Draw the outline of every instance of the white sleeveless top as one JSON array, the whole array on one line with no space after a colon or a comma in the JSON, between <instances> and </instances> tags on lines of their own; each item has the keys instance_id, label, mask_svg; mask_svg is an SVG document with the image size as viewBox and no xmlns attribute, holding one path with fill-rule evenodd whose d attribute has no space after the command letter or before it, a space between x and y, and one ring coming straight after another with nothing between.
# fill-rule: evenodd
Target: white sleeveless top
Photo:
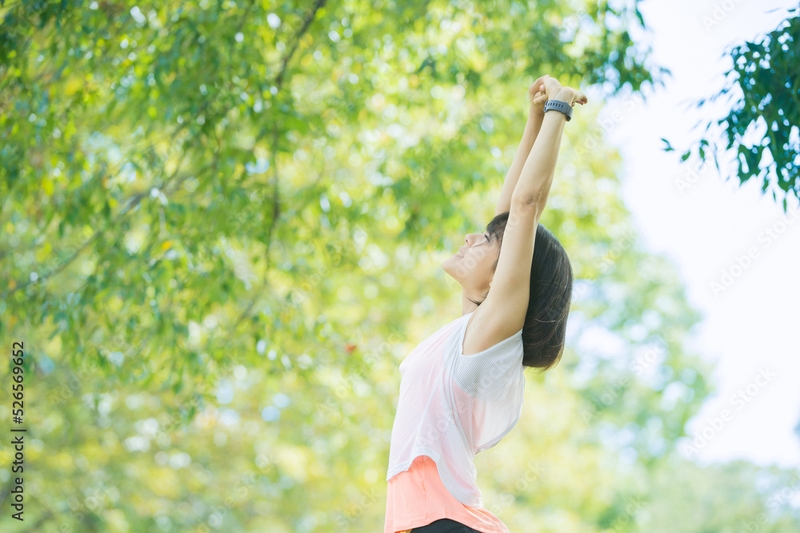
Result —
<instances>
[{"instance_id":1,"label":"white sleeveless top","mask_svg":"<svg viewBox=\"0 0 800 533\"><path fill-rule=\"evenodd\" d=\"M474 507L483 507L482 495L476 484L475 455L497 444L516 424L521 414L524 392L522 329L512 336L477 354L463 355L463 342L467 323L473 311L442 327L418 345L399 365L401 376L399 399L391 436L387 481L410 467L415 457L426 454L435 462L443 485L461 503Z\"/></svg>"}]
</instances>

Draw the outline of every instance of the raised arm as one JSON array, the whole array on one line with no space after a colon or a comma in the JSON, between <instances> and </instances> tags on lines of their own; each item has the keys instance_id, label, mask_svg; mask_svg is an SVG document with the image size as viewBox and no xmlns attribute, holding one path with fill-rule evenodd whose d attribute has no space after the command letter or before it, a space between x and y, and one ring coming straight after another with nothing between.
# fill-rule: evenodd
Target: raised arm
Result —
<instances>
[{"instance_id":1,"label":"raised arm","mask_svg":"<svg viewBox=\"0 0 800 533\"><path fill-rule=\"evenodd\" d=\"M557 160L563 129L567 118L561 113L554 111L547 114L552 116L544 119L537 138L524 164L519 177L511 195L512 205L516 199L524 205L530 204L534 198L537 203L534 210L541 213L545 205L551 186ZM546 75L543 83L549 99L564 101L573 106L577 103L585 104L587 100L586 96L581 92L569 87L563 87L558 81Z\"/></svg>"},{"instance_id":2,"label":"raised arm","mask_svg":"<svg viewBox=\"0 0 800 533\"><path fill-rule=\"evenodd\" d=\"M496 205L495 216L510 210L512 195L524 165L539 133L544 115L543 106L546 99L543 83L545 76L541 76L528 88L529 112L523 134L514 159L505 177L502 189Z\"/></svg>"},{"instance_id":3,"label":"raised arm","mask_svg":"<svg viewBox=\"0 0 800 533\"><path fill-rule=\"evenodd\" d=\"M527 157L511 196L509 214L497 263L489 293L475 312L472 320L475 325L471 335L473 349L480 350L492 346L516 333L523 327L529 303L532 263L537 225L546 203L553 177L566 119L565 115L556 110L545 114L535 142ZM581 92L568 87L563 87L554 79L547 77L544 82L548 98L564 101L571 105L578 103L586 103L587 99Z\"/></svg>"}]
</instances>

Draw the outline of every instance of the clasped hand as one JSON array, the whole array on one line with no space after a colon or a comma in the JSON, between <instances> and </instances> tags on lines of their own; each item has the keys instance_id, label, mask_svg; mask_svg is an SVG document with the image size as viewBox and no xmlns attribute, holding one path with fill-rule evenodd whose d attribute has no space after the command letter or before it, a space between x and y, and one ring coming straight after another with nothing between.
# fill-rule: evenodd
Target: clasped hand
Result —
<instances>
[{"instance_id":1,"label":"clasped hand","mask_svg":"<svg viewBox=\"0 0 800 533\"><path fill-rule=\"evenodd\" d=\"M544 114L544 105L547 100L551 99L563 101L574 107L576 103L583 105L588 102L586 95L582 92L576 89L563 85L554 78L548 75L544 75L537 79L528 89L528 97L531 108L531 112L539 114Z\"/></svg>"}]
</instances>

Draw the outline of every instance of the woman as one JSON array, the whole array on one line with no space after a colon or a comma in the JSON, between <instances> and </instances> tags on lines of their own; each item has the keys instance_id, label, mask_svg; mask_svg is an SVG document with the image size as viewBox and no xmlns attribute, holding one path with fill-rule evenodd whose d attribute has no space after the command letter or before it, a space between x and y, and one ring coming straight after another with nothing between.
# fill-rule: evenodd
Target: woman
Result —
<instances>
[{"instance_id":1,"label":"woman","mask_svg":"<svg viewBox=\"0 0 800 533\"><path fill-rule=\"evenodd\" d=\"M441 264L444 270L462 286L462 316L443 327L418 345L400 364L401 380L400 395L392 433L387 481L388 485L384 533L459 533L463 532L508 533L508 529L497 517L483 507L481 493L475 483L474 455L497 444L515 425L520 416L525 382L523 373L524 367L552 368L562 356L572 288L572 268L563 247L539 221L550 190L564 125L570 118L575 103L586 104L586 96L546 75L536 80L528 91L530 106L528 120L514 161L508 172L493 219L482 233L469 233L459 251Z\"/></svg>"}]
</instances>

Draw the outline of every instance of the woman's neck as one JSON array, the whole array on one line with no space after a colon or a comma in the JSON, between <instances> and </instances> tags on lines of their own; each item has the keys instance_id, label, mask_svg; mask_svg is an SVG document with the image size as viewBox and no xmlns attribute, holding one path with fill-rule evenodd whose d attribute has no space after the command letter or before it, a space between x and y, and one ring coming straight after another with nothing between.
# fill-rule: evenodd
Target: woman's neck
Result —
<instances>
[{"instance_id":1,"label":"woman's neck","mask_svg":"<svg viewBox=\"0 0 800 533\"><path fill-rule=\"evenodd\" d=\"M462 316L463 316L471 312L476 310L479 306L470 300L480 301L475 298L471 296L468 296L462 289Z\"/></svg>"}]
</instances>

